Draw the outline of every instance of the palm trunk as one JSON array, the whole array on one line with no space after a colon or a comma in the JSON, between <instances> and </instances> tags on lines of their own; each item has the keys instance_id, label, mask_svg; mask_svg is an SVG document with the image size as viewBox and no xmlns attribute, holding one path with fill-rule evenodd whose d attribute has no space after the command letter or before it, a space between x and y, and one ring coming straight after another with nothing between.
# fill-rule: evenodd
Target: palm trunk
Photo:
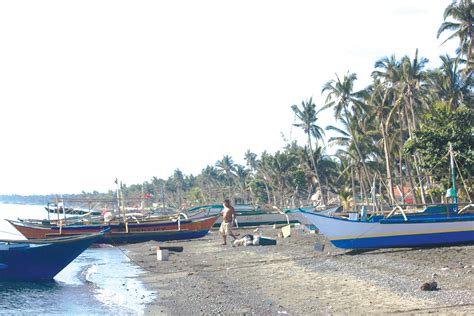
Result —
<instances>
[{"instance_id":1,"label":"palm trunk","mask_svg":"<svg viewBox=\"0 0 474 316\"><path fill-rule=\"evenodd\" d=\"M423 183L423 178L424 177L420 176L420 173L418 165L418 158L416 154L413 155L416 175L419 182L421 198L423 206L424 205L426 205L425 194Z\"/></svg>"},{"instance_id":2,"label":"palm trunk","mask_svg":"<svg viewBox=\"0 0 474 316\"><path fill-rule=\"evenodd\" d=\"M411 169L411 164L408 158L406 161L406 166L407 172L409 179L410 189L413 195L413 196L415 203L416 204L420 204L416 195L415 186L413 181L413 177Z\"/></svg>"},{"instance_id":3,"label":"palm trunk","mask_svg":"<svg viewBox=\"0 0 474 316\"><path fill-rule=\"evenodd\" d=\"M327 195L327 200L329 204L330 199L330 195L329 184L327 176L325 179L326 181L326 189L327 187L326 191Z\"/></svg>"},{"instance_id":4,"label":"palm trunk","mask_svg":"<svg viewBox=\"0 0 474 316\"><path fill-rule=\"evenodd\" d=\"M421 198L423 204L426 205L424 188L423 185L422 177L420 175L420 170L418 166L418 158L416 154L414 154L413 157L414 166L417 179L419 181ZM417 130L417 126L416 117L414 112L414 108L413 103L414 105L413 96L411 92L409 98L410 109L412 117L412 124L413 130ZM411 139L412 135L410 135Z\"/></svg>"},{"instance_id":5,"label":"palm trunk","mask_svg":"<svg viewBox=\"0 0 474 316\"><path fill-rule=\"evenodd\" d=\"M363 167L366 175L367 175L368 178L367 179L369 183L371 183L371 179L369 177L369 173L365 163L364 158L360 150L357 142L355 138L355 134L350 125L351 124L347 124L349 125L349 129L352 139L353 143ZM349 123L349 117L348 114L347 108L348 107L344 106L344 109L347 122Z\"/></svg>"},{"instance_id":6,"label":"palm trunk","mask_svg":"<svg viewBox=\"0 0 474 316\"><path fill-rule=\"evenodd\" d=\"M406 160L407 173L409 178L410 188L414 198L415 204L418 204L418 199L416 195L415 188L415 186L413 182L413 175L411 169L411 165L409 159ZM406 107L404 107L404 111L403 115L405 123L408 129L409 136L411 139L412 135L412 131L411 127L409 123L408 115ZM401 146L402 148L404 144L402 142Z\"/></svg>"},{"instance_id":7,"label":"palm trunk","mask_svg":"<svg viewBox=\"0 0 474 316\"><path fill-rule=\"evenodd\" d=\"M352 165L351 168L351 183L352 189L353 203L353 207L355 211L357 209L356 202L356 195L355 182L354 169Z\"/></svg>"},{"instance_id":8,"label":"palm trunk","mask_svg":"<svg viewBox=\"0 0 474 316\"><path fill-rule=\"evenodd\" d=\"M265 189L266 189L267 199L268 202L266 203L271 203L272 199L271 198L270 191L267 183L265 179L264 181Z\"/></svg>"},{"instance_id":9,"label":"palm trunk","mask_svg":"<svg viewBox=\"0 0 474 316\"><path fill-rule=\"evenodd\" d=\"M321 180L318 172L316 164L314 158L313 150L312 148L310 132L308 132L308 144L309 144L311 160L312 162L316 178L317 178L319 189L323 204L326 206L327 204L326 198L323 191L322 186Z\"/></svg>"},{"instance_id":10,"label":"palm trunk","mask_svg":"<svg viewBox=\"0 0 474 316\"><path fill-rule=\"evenodd\" d=\"M388 127L388 120L385 124L384 122L383 107L386 101L389 89L385 89L384 96L381 104L380 105L379 113L380 117L380 128L382 133L384 148L385 159L386 175L388 181L389 191L390 203L393 204L395 199L393 189L393 183L390 159L390 153L389 149L387 133Z\"/></svg>"},{"instance_id":11,"label":"palm trunk","mask_svg":"<svg viewBox=\"0 0 474 316\"><path fill-rule=\"evenodd\" d=\"M361 196L363 196L365 205L368 205L367 193L366 188L362 175L362 171L360 168L358 171L359 179L359 183Z\"/></svg>"},{"instance_id":12,"label":"palm trunk","mask_svg":"<svg viewBox=\"0 0 474 316\"><path fill-rule=\"evenodd\" d=\"M400 120L400 130L399 135L400 139L399 154L399 165L400 181L401 193L400 191L402 201L401 205L405 203L405 192L404 188L405 184L404 178L403 167L403 145L404 141L403 134L403 125L401 124L402 116L401 110L399 109L398 113Z\"/></svg>"},{"instance_id":13,"label":"palm trunk","mask_svg":"<svg viewBox=\"0 0 474 316\"><path fill-rule=\"evenodd\" d=\"M381 123L381 127L384 146L386 172L386 175L388 180L390 203L393 204L395 199L394 197L393 188L393 182L391 169L390 158L390 153L388 148L387 137L385 129L383 125L383 123Z\"/></svg>"}]
</instances>

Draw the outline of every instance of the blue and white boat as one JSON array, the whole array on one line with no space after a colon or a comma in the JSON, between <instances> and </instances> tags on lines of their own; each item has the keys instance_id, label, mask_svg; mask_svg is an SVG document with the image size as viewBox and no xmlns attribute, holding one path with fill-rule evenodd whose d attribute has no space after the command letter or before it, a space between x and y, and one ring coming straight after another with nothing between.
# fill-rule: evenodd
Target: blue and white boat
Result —
<instances>
[{"instance_id":1,"label":"blue and white boat","mask_svg":"<svg viewBox=\"0 0 474 316\"><path fill-rule=\"evenodd\" d=\"M51 280L62 270L93 243L105 233L99 233L70 237L65 237L48 239L26 240L0 240L0 281L9 280L36 281Z\"/></svg>"},{"instance_id":2,"label":"blue and white boat","mask_svg":"<svg viewBox=\"0 0 474 316\"><path fill-rule=\"evenodd\" d=\"M401 247L420 247L453 245L474 243L474 213L468 211L473 208L473 204L469 204L460 209L457 198L455 168L453 162L454 156L450 147L452 178L452 187L449 191L449 197L454 198L454 203L450 204L428 206L420 212L408 213L400 207L396 207L387 215L373 215L366 218L364 213L362 219L330 215L304 210L299 210L306 220L315 225L321 233L337 247L347 249L367 249Z\"/></svg>"},{"instance_id":3,"label":"blue and white boat","mask_svg":"<svg viewBox=\"0 0 474 316\"><path fill-rule=\"evenodd\" d=\"M474 214L466 213L459 213L454 205L428 207L422 212L398 215L389 217L379 215L370 217L366 220L353 220L340 217L331 216L300 210L301 214L314 225L338 248L353 249L368 249L381 248L404 247L438 246L474 243ZM438 214L439 209L443 211Z\"/></svg>"}]
</instances>

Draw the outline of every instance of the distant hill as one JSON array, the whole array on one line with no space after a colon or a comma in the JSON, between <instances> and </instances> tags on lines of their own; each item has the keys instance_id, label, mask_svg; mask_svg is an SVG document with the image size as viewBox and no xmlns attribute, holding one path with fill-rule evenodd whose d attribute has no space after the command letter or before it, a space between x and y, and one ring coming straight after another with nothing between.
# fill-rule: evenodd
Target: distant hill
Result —
<instances>
[{"instance_id":1,"label":"distant hill","mask_svg":"<svg viewBox=\"0 0 474 316\"><path fill-rule=\"evenodd\" d=\"M81 201L88 200L107 199L111 200L114 196L112 192L106 193L101 193L96 192L92 193L72 194L64 194L59 196L55 194L45 195L30 195L26 196L20 195L0 195L0 203L20 204L37 205L46 205L49 203L63 200L69 202L70 204L73 200L77 203L80 199Z\"/></svg>"},{"instance_id":2,"label":"distant hill","mask_svg":"<svg viewBox=\"0 0 474 316\"><path fill-rule=\"evenodd\" d=\"M29 196L15 195L0 195L0 203L18 204L39 205L45 205L49 202L53 200L55 197L54 195L33 195Z\"/></svg>"}]
</instances>

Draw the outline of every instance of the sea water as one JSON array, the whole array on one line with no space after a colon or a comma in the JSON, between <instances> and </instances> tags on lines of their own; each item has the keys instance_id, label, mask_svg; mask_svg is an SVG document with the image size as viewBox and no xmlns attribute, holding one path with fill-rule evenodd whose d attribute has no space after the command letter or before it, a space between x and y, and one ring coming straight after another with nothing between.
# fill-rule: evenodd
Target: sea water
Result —
<instances>
[{"instance_id":1,"label":"sea water","mask_svg":"<svg viewBox=\"0 0 474 316\"><path fill-rule=\"evenodd\" d=\"M145 289L143 285L137 278L144 271L130 261L122 249L106 245L98 247L92 247L86 250L55 277L53 281L47 282L0 282L0 314L55 314L59 315L82 314L108 314L112 315L123 314L139 315L144 313L146 305L154 299L156 294ZM48 218L43 206L28 205L0 204L0 239L24 239L10 224L2 219L33 218L39 219Z\"/></svg>"}]
</instances>

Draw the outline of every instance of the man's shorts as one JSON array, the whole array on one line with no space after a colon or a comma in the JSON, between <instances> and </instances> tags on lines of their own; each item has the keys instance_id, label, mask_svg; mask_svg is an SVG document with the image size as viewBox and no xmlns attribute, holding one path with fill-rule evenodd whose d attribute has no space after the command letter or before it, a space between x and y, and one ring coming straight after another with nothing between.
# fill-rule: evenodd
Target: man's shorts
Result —
<instances>
[{"instance_id":1,"label":"man's shorts","mask_svg":"<svg viewBox=\"0 0 474 316\"><path fill-rule=\"evenodd\" d=\"M221 224L220 228L219 230L221 234L227 236L232 234L232 222L224 222L224 220Z\"/></svg>"}]
</instances>

